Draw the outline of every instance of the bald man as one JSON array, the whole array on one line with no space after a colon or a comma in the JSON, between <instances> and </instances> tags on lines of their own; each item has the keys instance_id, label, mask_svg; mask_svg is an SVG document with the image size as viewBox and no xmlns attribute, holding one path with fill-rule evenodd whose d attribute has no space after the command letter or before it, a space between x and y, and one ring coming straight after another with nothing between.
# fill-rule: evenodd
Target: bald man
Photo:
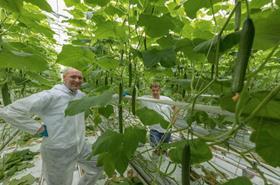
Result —
<instances>
[{"instance_id":1,"label":"bald man","mask_svg":"<svg viewBox=\"0 0 280 185\"><path fill-rule=\"evenodd\" d=\"M79 90L83 81L82 73L78 70L73 68L67 68L63 74L63 84L55 85L52 89L43 91L22 99L16 101L0 110L0 117L16 127L32 134L38 134L44 137L41 146L41 153L43 164L42 168L44 177L48 185L72 185L73 173L77 164L85 171L85 175L79 180L79 185L94 185L98 178L101 172L100 167L97 167L97 161L96 157L88 159L91 154L91 146L85 142L85 126L84 113L80 113L73 116L66 116L64 112L70 101L82 98L85 95ZM38 123L37 121L31 118L32 114L38 115L41 119L43 124Z\"/></svg>"}]
</instances>

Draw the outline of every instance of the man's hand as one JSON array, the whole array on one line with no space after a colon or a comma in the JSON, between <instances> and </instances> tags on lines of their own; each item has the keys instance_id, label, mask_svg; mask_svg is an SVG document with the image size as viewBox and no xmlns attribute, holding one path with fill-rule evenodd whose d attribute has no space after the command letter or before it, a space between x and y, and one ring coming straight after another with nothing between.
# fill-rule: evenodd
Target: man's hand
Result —
<instances>
[{"instance_id":1,"label":"man's hand","mask_svg":"<svg viewBox=\"0 0 280 185\"><path fill-rule=\"evenodd\" d=\"M37 135L41 137L48 137L48 134L46 125L43 125L37 130L36 135Z\"/></svg>"},{"instance_id":2,"label":"man's hand","mask_svg":"<svg viewBox=\"0 0 280 185\"><path fill-rule=\"evenodd\" d=\"M173 110L171 118L171 124L173 124L174 125L177 119L178 115L180 111L180 109L174 105L173 107L172 105L172 110Z\"/></svg>"}]
</instances>

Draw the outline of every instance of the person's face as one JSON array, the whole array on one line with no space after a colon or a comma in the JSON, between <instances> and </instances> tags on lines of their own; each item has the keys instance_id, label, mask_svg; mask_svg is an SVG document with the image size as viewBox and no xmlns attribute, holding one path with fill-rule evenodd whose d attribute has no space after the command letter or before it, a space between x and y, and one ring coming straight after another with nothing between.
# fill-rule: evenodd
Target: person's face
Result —
<instances>
[{"instance_id":1,"label":"person's face","mask_svg":"<svg viewBox=\"0 0 280 185\"><path fill-rule=\"evenodd\" d=\"M160 87L152 87L151 89L153 98L159 99L160 95Z\"/></svg>"},{"instance_id":2,"label":"person's face","mask_svg":"<svg viewBox=\"0 0 280 185\"><path fill-rule=\"evenodd\" d=\"M73 69L72 71L72 69L70 70L65 74L63 78L64 82L64 83L70 90L75 91L79 89L80 89L81 85L83 81L83 77L81 72L77 70Z\"/></svg>"}]
</instances>

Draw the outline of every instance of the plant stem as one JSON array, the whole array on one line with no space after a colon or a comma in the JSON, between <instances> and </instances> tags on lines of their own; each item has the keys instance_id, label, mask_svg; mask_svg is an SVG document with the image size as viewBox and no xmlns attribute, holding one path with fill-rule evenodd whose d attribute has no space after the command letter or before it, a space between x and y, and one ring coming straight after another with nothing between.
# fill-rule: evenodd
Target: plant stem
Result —
<instances>
[{"instance_id":1,"label":"plant stem","mask_svg":"<svg viewBox=\"0 0 280 185\"><path fill-rule=\"evenodd\" d=\"M249 4L248 0L245 0L247 12L247 18L251 17L250 16L250 13Z\"/></svg>"},{"instance_id":2,"label":"plant stem","mask_svg":"<svg viewBox=\"0 0 280 185\"><path fill-rule=\"evenodd\" d=\"M213 18L214 21L216 26L217 26L217 22L214 14L213 2L214 1L210 0L211 9Z\"/></svg>"}]
</instances>

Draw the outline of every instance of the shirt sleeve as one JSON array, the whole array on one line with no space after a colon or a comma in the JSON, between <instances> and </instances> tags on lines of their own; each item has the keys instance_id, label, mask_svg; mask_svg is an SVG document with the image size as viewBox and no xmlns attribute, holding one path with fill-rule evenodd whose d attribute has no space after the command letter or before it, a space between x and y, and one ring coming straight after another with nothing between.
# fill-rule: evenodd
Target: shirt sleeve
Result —
<instances>
[{"instance_id":1,"label":"shirt sleeve","mask_svg":"<svg viewBox=\"0 0 280 185\"><path fill-rule=\"evenodd\" d=\"M41 115L46 107L48 106L51 100L51 94L46 91L42 91L42 92L37 93L25 98L18 100L11 104L3 108L0 108L0 117L4 119L7 122L19 129L23 130L32 134L35 134L37 131L41 126L38 121L32 119L32 114Z\"/></svg>"}]
</instances>

